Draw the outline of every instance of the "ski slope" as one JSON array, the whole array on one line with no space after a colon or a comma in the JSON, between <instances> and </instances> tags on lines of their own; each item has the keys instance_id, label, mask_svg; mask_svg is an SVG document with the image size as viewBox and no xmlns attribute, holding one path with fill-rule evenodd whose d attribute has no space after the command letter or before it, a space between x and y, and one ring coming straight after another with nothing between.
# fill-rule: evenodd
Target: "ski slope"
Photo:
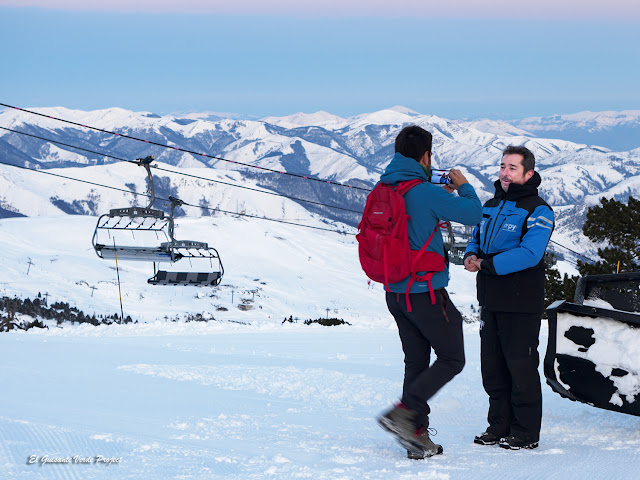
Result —
<instances>
[{"instance_id":1,"label":"ski slope","mask_svg":"<svg viewBox=\"0 0 640 480\"><path fill-rule=\"evenodd\" d=\"M425 461L411 461L374 418L401 394L403 368L401 347L393 320L387 312L380 285L371 288L358 266L354 237L232 216L178 220L179 237L208 241L220 251L226 273L220 288L164 287L146 285L150 267L143 263L121 262L120 273L124 311L140 323L124 325L64 325L63 329L48 321L49 329L0 334L0 479L279 479L383 480L436 479L633 479L640 470L640 419L564 400L544 385L544 409L540 449L513 452L473 444L473 436L484 430L487 404L480 377L478 322L465 324L466 368L433 399L431 421L445 454ZM66 301L88 313L116 313L120 309L114 264L97 258L90 244L96 217L63 216L0 220L0 295L34 298L38 292L49 293L49 301ZM451 266L451 297L468 319L475 317L475 278L456 265ZM346 319L351 326L326 327L303 325L303 320L329 316ZM210 322L183 322L189 312L215 316ZM543 322L540 352L545 353L547 330ZM281 323L291 314L299 323ZM239 310L241 303L253 306L251 310ZM320 226L312 217L299 219Z\"/></svg>"},{"instance_id":2,"label":"ski slope","mask_svg":"<svg viewBox=\"0 0 640 480\"><path fill-rule=\"evenodd\" d=\"M473 436L484 429L487 401L480 380L477 323L465 326L467 364L464 370L432 400L431 424L439 431L435 439L444 446L444 455L421 461L406 460L403 450L375 423L375 416L401 393L402 351L394 328L279 326L264 328L237 325L214 328L168 323L144 334L140 325L128 326L129 334L96 336L79 328L66 328L63 335L35 333L0 335L3 364L1 379L5 394L0 399L0 468L5 479L280 479L500 479L635 479L640 465L640 419L567 401L544 387L544 411L540 447L533 451L511 451L472 444ZM76 457L92 459L92 463L40 464L42 457L64 459ZM116 463L94 463L98 456Z\"/></svg>"}]
</instances>

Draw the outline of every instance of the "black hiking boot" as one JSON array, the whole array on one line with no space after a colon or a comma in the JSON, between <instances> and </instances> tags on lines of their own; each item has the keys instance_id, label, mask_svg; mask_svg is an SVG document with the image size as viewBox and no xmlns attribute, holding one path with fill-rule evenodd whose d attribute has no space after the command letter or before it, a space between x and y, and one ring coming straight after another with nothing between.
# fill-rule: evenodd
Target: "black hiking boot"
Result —
<instances>
[{"instance_id":1,"label":"black hiking boot","mask_svg":"<svg viewBox=\"0 0 640 480\"><path fill-rule=\"evenodd\" d=\"M528 449L534 449L538 447L538 441L524 440L518 438L511 435L504 438L500 439L499 445L501 448L513 450Z\"/></svg>"},{"instance_id":2,"label":"black hiking boot","mask_svg":"<svg viewBox=\"0 0 640 480\"><path fill-rule=\"evenodd\" d=\"M443 450L442 446L434 443L430 437L430 434L435 435L437 434L436 430L422 427L415 432L410 442L400 440L400 442L407 450L407 456L409 459L420 460L437 455L442 454Z\"/></svg>"},{"instance_id":3,"label":"black hiking boot","mask_svg":"<svg viewBox=\"0 0 640 480\"><path fill-rule=\"evenodd\" d=\"M499 443L504 436L491 433L487 431L483 433L474 437L474 443L481 445L494 445Z\"/></svg>"},{"instance_id":4,"label":"black hiking boot","mask_svg":"<svg viewBox=\"0 0 640 480\"><path fill-rule=\"evenodd\" d=\"M409 409L403 404L399 403L378 417L378 422L382 428L399 438L405 438L410 439L415 431L416 428L414 423L415 415L416 415L414 411Z\"/></svg>"}]
</instances>

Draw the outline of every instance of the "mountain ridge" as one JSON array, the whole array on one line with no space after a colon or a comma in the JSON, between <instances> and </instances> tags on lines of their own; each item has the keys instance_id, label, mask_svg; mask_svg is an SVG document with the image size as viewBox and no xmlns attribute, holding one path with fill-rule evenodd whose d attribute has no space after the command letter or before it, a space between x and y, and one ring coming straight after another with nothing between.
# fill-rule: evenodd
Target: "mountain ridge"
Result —
<instances>
[{"instance_id":1,"label":"mountain ridge","mask_svg":"<svg viewBox=\"0 0 640 480\"><path fill-rule=\"evenodd\" d=\"M4 162L32 168L91 168L111 164L115 161L101 154L108 154L131 160L155 154L157 162L185 169L210 169L213 176L230 174L238 176L237 181L246 181L278 193L358 210L364 206L365 193L319 182L311 182L267 172L265 168L357 186L372 187L392 157L394 138L398 131L407 124L421 125L434 134L434 166L440 168L461 168L484 202L493 195L492 184L497 176L500 153L508 144L524 144L536 154L538 170L543 178L541 193L551 205L584 217L585 208L596 203L602 195L622 200L640 192L640 149L623 152L561 140L535 137L520 131L501 133L484 132L470 124L412 112L401 106L343 119L322 114L316 118L327 122L324 126L310 125L287 127L274 121L225 119L213 121L197 119L187 122L176 122L176 117L151 115L117 108L86 112L58 108L39 111L48 114L77 115L69 120L169 146L174 146L226 160L204 157L104 133L11 109L0 112L0 125L99 152L91 154L0 129L0 156ZM49 197L30 202L64 203L67 213L97 214L89 206L92 200L86 192L74 200ZM42 205L37 212L26 211L21 197L4 193L0 198L0 215L9 212L26 215L40 215L51 209ZM356 226L359 220L357 214L339 212L323 207L304 204L307 210ZM582 240L575 218L563 219L560 212L557 225L571 225L561 229L577 246ZM4 192L12 192L21 176L4 174ZM178 188L184 181L171 179L166 188ZM229 191L228 195L242 198L243 194ZM238 163L252 165L259 168L242 167Z\"/></svg>"}]
</instances>

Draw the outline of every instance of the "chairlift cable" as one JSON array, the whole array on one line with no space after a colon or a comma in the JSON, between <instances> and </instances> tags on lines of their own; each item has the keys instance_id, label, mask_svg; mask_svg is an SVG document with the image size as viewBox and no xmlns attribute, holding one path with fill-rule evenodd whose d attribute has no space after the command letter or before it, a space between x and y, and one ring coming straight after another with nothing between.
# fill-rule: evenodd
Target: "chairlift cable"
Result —
<instances>
[{"instance_id":1,"label":"chairlift cable","mask_svg":"<svg viewBox=\"0 0 640 480\"><path fill-rule=\"evenodd\" d=\"M96 131L149 144L190 154L212 159L217 160L270 172L294 177L306 180L311 180L323 183L366 191L370 191L369 188L354 186L319 178L277 170L214 156L174 146L166 145L160 143L131 136L71 121L32 111L6 104L0 102L0 106L11 108L27 113L86 128Z\"/></svg>"},{"instance_id":2,"label":"chairlift cable","mask_svg":"<svg viewBox=\"0 0 640 480\"><path fill-rule=\"evenodd\" d=\"M78 179L50 172L46 170L38 169L31 168L19 165L14 165L6 162L0 161L0 165L1 164L8 166L32 171L49 175L69 180L85 183L96 186L110 189L115 190L134 195L141 196L149 197L149 195L141 193L136 192L131 190L127 190L117 187L110 186L97 183L85 180Z\"/></svg>"},{"instance_id":3,"label":"chairlift cable","mask_svg":"<svg viewBox=\"0 0 640 480\"><path fill-rule=\"evenodd\" d=\"M334 206L336 205L330 205L318 202L299 198L274 192L260 190L252 187L240 186L225 182L211 179L204 177L182 172L178 172L155 165L151 167L161 171L171 173L193 178L240 188L281 197L289 199L334 209L337 209L358 214L362 214L362 210L355 210L344 207Z\"/></svg>"},{"instance_id":4,"label":"chairlift cable","mask_svg":"<svg viewBox=\"0 0 640 480\"><path fill-rule=\"evenodd\" d=\"M222 209L207 207L199 205L193 205L183 201L183 205L186 206L225 214L265 220L275 222L301 227L341 234L346 234L355 235L355 233L339 230L301 224L293 222L254 215L223 210ZM110 186L88 181L49 172L45 170L31 168L0 161L0 164L8 166L36 172L91 185L103 188L110 189L145 197L150 198L150 195L122 189L117 187ZM156 200L170 203L171 199L156 197Z\"/></svg>"},{"instance_id":5,"label":"chairlift cable","mask_svg":"<svg viewBox=\"0 0 640 480\"><path fill-rule=\"evenodd\" d=\"M136 161L121 158L113 155L106 154L76 146L59 141L45 138L40 136L19 131L12 129L6 127L0 126L0 130L1 129L18 134L38 139L46 142L60 145L72 148L77 150L86 152L105 157L111 158L120 161L132 163L138 163Z\"/></svg>"},{"instance_id":6,"label":"chairlift cable","mask_svg":"<svg viewBox=\"0 0 640 480\"><path fill-rule=\"evenodd\" d=\"M255 188L239 185L182 172L177 172L154 165L150 167L166 172L185 176L234 187L254 191L261 193L287 198L293 200L330 208L361 214L362 211L322 203L274 192L262 190ZM137 161L125 159L112 155L79 147L66 143L19 131L5 127L0 126L1 129L14 133L27 136L38 139L45 142L61 145L81 151L120 161L137 164Z\"/></svg>"},{"instance_id":7,"label":"chairlift cable","mask_svg":"<svg viewBox=\"0 0 640 480\"><path fill-rule=\"evenodd\" d=\"M550 240L550 243L552 243L571 252L580 257L584 258L588 261L593 263L597 263L594 260L580 253L565 246L560 244L554 240Z\"/></svg>"},{"instance_id":8,"label":"chairlift cable","mask_svg":"<svg viewBox=\"0 0 640 480\"><path fill-rule=\"evenodd\" d=\"M74 122L58 118L12 106L0 102L0 105L44 117L119 136L160 146L175 149L196 155L200 155L215 159L227 161L256 168L294 176L300 176L300 175L266 169L262 167L254 166L220 158L163 145L148 141L84 125ZM357 213L361 212L344 208L301 199L272 192L268 192L255 189L248 187L235 185L224 182L174 171L168 170L155 166L154 168L171 173L189 176L212 182L219 183L245 189L257 191L287 198L330 208L340 209ZM114 159L131 163L136 163L135 161L124 159L78 147L61 142L14 130L0 126L1 129L28 136L52 143L55 143L79 150ZM595 264L594 260L551 239L550 242L575 254L586 259L586 260ZM138 195L145 195L127 190L96 184L94 185L117 190ZM371 191L370 189L359 187L354 187L347 185L326 181L328 183L354 188L366 191ZM292 225L297 225L302 226L340 233L345 233L339 231L308 226L292 223ZM50 173L49 174L55 176L92 184L92 182L85 181L62 176L56 174ZM203 209L208 209L208 207L190 205L185 203L186 205ZM45 173L49 173L41 170L31 169L24 167L18 167ZM236 212L225 212L221 210L213 209L213 210L238 215ZM314 178L302 176L307 179L322 181ZM18 166L2 162L0 164L11 166ZM278 221L273 218L268 220Z\"/></svg>"},{"instance_id":9,"label":"chairlift cable","mask_svg":"<svg viewBox=\"0 0 640 480\"><path fill-rule=\"evenodd\" d=\"M0 164L45 174L57 177L101 187L139 196L143 196L149 198L149 195L119 188L88 181L65 176L40 169L34 169L22 166L15 165L0 161ZM277 222L297 226L326 231L335 233L356 235L356 234L338 230L328 229L320 227L311 226L264 217L256 216L234 212L197 205L192 205L185 202L184 205L211 211L216 211L227 214L245 216L251 218L255 218ZM567 247L551 239L550 242L575 254L593 263L597 263L594 260ZM161 201L170 202L170 199L156 198ZM129 162L129 160L123 160Z\"/></svg>"}]
</instances>

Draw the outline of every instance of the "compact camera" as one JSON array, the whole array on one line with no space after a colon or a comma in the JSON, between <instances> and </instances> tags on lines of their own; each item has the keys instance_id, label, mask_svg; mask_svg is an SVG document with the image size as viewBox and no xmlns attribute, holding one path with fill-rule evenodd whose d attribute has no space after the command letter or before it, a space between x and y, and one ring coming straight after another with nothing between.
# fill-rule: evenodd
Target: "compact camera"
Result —
<instances>
[{"instance_id":1,"label":"compact camera","mask_svg":"<svg viewBox=\"0 0 640 480\"><path fill-rule=\"evenodd\" d=\"M448 176L449 170L440 170L432 169L432 173L431 177L430 182L436 184L451 184L452 182Z\"/></svg>"}]
</instances>

